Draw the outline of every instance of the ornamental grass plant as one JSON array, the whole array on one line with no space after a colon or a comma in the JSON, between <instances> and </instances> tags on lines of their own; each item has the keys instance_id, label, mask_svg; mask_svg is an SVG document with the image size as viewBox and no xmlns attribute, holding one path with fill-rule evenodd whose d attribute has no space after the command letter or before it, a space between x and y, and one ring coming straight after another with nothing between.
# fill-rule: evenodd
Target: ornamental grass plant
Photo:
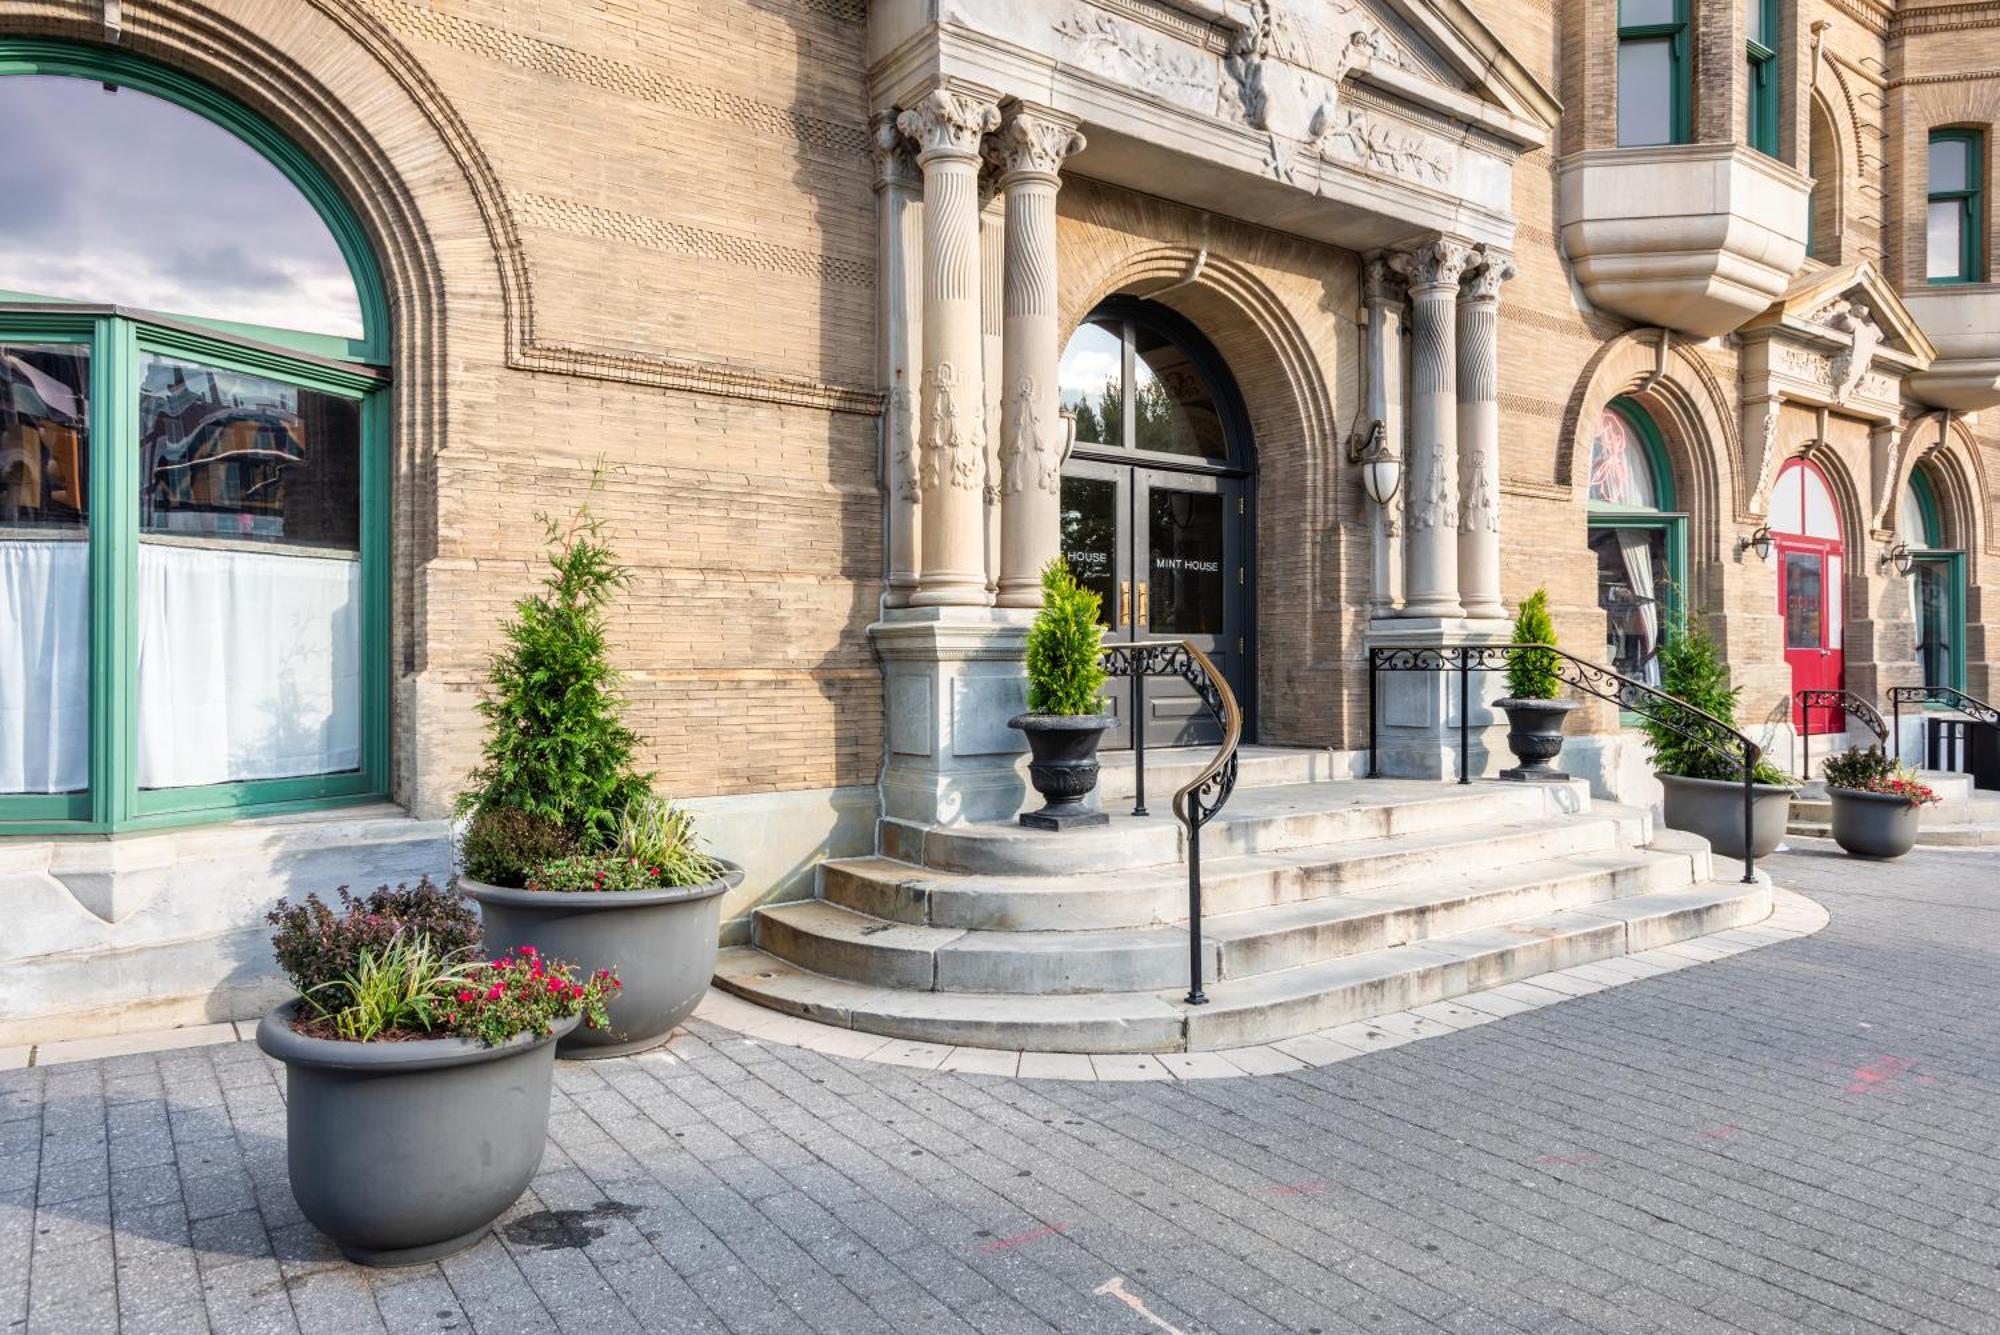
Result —
<instances>
[{"instance_id":1,"label":"ornamental grass plant","mask_svg":"<svg viewBox=\"0 0 2000 1335\"><path fill-rule=\"evenodd\" d=\"M1078 584L1063 557L1057 556L1044 567L1041 577L1043 604L1028 633L1026 646L1027 704L1029 715L1086 716L1101 713L1100 694L1107 676L1102 663L1102 632L1099 595Z\"/></svg>"}]
</instances>

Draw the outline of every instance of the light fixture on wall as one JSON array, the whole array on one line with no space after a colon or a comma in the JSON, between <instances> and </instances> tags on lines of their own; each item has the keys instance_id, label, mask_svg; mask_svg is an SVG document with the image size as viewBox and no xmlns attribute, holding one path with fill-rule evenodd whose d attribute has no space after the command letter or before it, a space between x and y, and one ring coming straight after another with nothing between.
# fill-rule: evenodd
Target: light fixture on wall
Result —
<instances>
[{"instance_id":1,"label":"light fixture on wall","mask_svg":"<svg viewBox=\"0 0 2000 1335\"><path fill-rule=\"evenodd\" d=\"M1359 431L1350 439L1349 462L1361 465L1364 491L1378 505L1386 507L1399 490L1402 473L1402 461L1388 445L1385 422L1376 418L1370 424L1364 437Z\"/></svg>"},{"instance_id":2,"label":"light fixture on wall","mask_svg":"<svg viewBox=\"0 0 2000 1335\"><path fill-rule=\"evenodd\" d=\"M1773 540L1770 528L1766 525L1761 525L1748 536L1739 540L1738 547L1738 554L1747 549L1754 552L1760 562L1767 562L1772 548Z\"/></svg>"},{"instance_id":3,"label":"light fixture on wall","mask_svg":"<svg viewBox=\"0 0 2000 1335\"><path fill-rule=\"evenodd\" d=\"M1897 540L1886 546L1881 555L1878 565L1879 569L1893 569L1900 576L1907 577L1912 571L1914 564L1914 557L1907 543Z\"/></svg>"}]
</instances>

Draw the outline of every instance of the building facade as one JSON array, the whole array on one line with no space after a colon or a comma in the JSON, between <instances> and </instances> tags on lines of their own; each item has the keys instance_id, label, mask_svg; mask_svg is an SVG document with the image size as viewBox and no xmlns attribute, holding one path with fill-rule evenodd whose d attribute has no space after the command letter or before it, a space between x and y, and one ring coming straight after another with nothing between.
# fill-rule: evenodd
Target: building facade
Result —
<instances>
[{"instance_id":1,"label":"building facade","mask_svg":"<svg viewBox=\"0 0 2000 1335\"><path fill-rule=\"evenodd\" d=\"M270 992L261 916L275 897L447 871L450 802L478 754L480 679L509 606L537 581L544 526L588 501L633 572L612 632L646 766L749 874L724 913L734 943L757 905L808 895L820 860L872 851L879 817L943 824L1009 818L1023 805L1021 650L1041 564L1060 550L1101 598L1110 639L1191 638L1221 665L1259 743L1321 748L1358 770L1370 741L1369 647L1505 639L1519 598L1548 587L1565 647L1645 681L1678 617L1698 618L1724 645L1752 732L1797 767L1795 689L1932 683L2000 693L2000 613L1982 593L2000 493L2000 300L1989 194L2000 97L2000 4L1875 0L600 0L7 0L0 4L0 96L17 150L0 186L0 322L11 392L0 448L0 1043L246 1014ZM1373 722L1386 771L1436 777L1457 764L1455 699L1392 681ZM1567 762L1606 797L1654 800L1643 747L1608 706L1575 725ZM1201 714L1168 690L1110 743L1202 744ZM1501 765L1488 682L1471 706L1478 769ZM1371 462L1393 464L1385 502L1363 484Z\"/></svg>"}]
</instances>

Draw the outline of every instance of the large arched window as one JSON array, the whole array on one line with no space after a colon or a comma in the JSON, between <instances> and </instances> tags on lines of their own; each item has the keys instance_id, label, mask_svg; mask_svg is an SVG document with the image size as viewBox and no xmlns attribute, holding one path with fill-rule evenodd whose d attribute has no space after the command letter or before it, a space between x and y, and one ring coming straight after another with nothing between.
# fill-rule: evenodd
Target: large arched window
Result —
<instances>
[{"instance_id":1,"label":"large arched window","mask_svg":"<svg viewBox=\"0 0 2000 1335\"><path fill-rule=\"evenodd\" d=\"M1655 686L1659 683L1658 650L1684 579L1684 517L1676 510L1673 477L1655 425L1640 406L1621 397L1602 409L1592 429L1589 480L1589 542L1596 561L1599 604L1605 615L1605 659L1616 671Z\"/></svg>"},{"instance_id":2,"label":"large arched window","mask_svg":"<svg viewBox=\"0 0 2000 1335\"><path fill-rule=\"evenodd\" d=\"M1950 549L1936 492L1921 468L1913 469L1899 504L1897 538L1912 550L1909 584L1915 651L1925 685L1963 688L1965 653L1965 553Z\"/></svg>"},{"instance_id":3,"label":"large arched window","mask_svg":"<svg viewBox=\"0 0 2000 1335\"><path fill-rule=\"evenodd\" d=\"M116 829L377 796L387 789L386 317L372 257L353 218L315 167L263 121L208 87L122 54L20 41L0 43L0 355L7 393L0 397L0 831Z\"/></svg>"}]
</instances>

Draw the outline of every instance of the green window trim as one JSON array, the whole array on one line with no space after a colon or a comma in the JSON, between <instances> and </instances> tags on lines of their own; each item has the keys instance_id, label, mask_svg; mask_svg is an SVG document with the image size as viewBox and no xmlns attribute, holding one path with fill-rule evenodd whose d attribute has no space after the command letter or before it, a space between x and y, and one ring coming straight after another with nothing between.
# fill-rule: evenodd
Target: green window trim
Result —
<instances>
[{"instance_id":1,"label":"green window trim","mask_svg":"<svg viewBox=\"0 0 2000 1335\"><path fill-rule=\"evenodd\" d=\"M1623 22L1623 0L1619 0L1618 46L1622 49L1627 43L1665 38L1669 44L1669 108L1670 144L1692 143L1692 77L1688 7L1688 0L1673 0L1673 18L1668 22L1630 25ZM1614 94L1614 133L1618 118L1617 94Z\"/></svg>"},{"instance_id":2,"label":"green window trim","mask_svg":"<svg viewBox=\"0 0 2000 1335\"><path fill-rule=\"evenodd\" d=\"M1931 286L1981 282L1984 271L1984 209L1983 205L1984 133L1976 129L1950 128L1931 130L1928 143L1960 142L1966 146L1966 186L1960 190L1930 190L1927 180L1927 204L1956 201L1960 207L1959 239L1961 252L1956 273L1927 277Z\"/></svg>"},{"instance_id":3,"label":"green window trim","mask_svg":"<svg viewBox=\"0 0 2000 1335\"><path fill-rule=\"evenodd\" d=\"M1664 532L1668 576L1666 587L1658 592L1661 642L1665 640L1683 609L1687 579L1686 548L1687 516L1679 511L1674 475L1662 436L1649 414L1636 403L1621 397L1606 405L1631 426L1642 447L1653 478L1658 509L1637 509L1592 501L1587 509L1586 529L1635 529ZM1636 713L1620 710L1621 727L1636 725L1640 720Z\"/></svg>"},{"instance_id":4,"label":"green window trim","mask_svg":"<svg viewBox=\"0 0 2000 1335\"><path fill-rule=\"evenodd\" d=\"M1903 534L1898 536L1915 551L1941 549L1944 539L1944 531L1941 519L1942 514L1932 484L1921 468L1912 468L1908 484L1918 503L1924 525L1924 532L1920 534Z\"/></svg>"},{"instance_id":5,"label":"green window trim","mask_svg":"<svg viewBox=\"0 0 2000 1335\"><path fill-rule=\"evenodd\" d=\"M221 125L259 151L308 199L330 230L354 278L364 337L351 339L0 291L0 341L89 344L91 416L88 495L90 729L87 790L77 794L0 794L0 835L104 833L152 829L381 801L388 797L390 760L390 514L389 319L375 254L359 221L317 166L268 122L208 85L122 52L35 39L0 39L0 75L59 75L112 83L158 96ZM356 401L360 411L360 767L342 773L153 790L137 788L138 702L139 399L142 357L149 352L181 357Z\"/></svg>"},{"instance_id":6,"label":"green window trim","mask_svg":"<svg viewBox=\"0 0 2000 1335\"><path fill-rule=\"evenodd\" d=\"M1966 674L1965 642L1967 629L1965 610L1967 597L1965 552L1952 550L1924 550L1913 552L1913 560L1920 564L1933 564L1945 567L1948 596L1947 620L1952 632L1946 684L1956 689L1964 689ZM1910 579L1917 578L1913 569ZM1926 706L1938 709L1944 706Z\"/></svg>"},{"instance_id":7,"label":"green window trim","mask_svg":"<svg viewBox=\"0 0 2000 1335\"><path fill-rule=\"evenodd\" d=\"M1747 0L1760 14L1762 33L1772 44L1746 38L1747 83L1746 141L1750 147L1774 158L1778 154L1779 84L1777 50L1778 9L1776 0Z\"/></svg>"}]
</instances>

